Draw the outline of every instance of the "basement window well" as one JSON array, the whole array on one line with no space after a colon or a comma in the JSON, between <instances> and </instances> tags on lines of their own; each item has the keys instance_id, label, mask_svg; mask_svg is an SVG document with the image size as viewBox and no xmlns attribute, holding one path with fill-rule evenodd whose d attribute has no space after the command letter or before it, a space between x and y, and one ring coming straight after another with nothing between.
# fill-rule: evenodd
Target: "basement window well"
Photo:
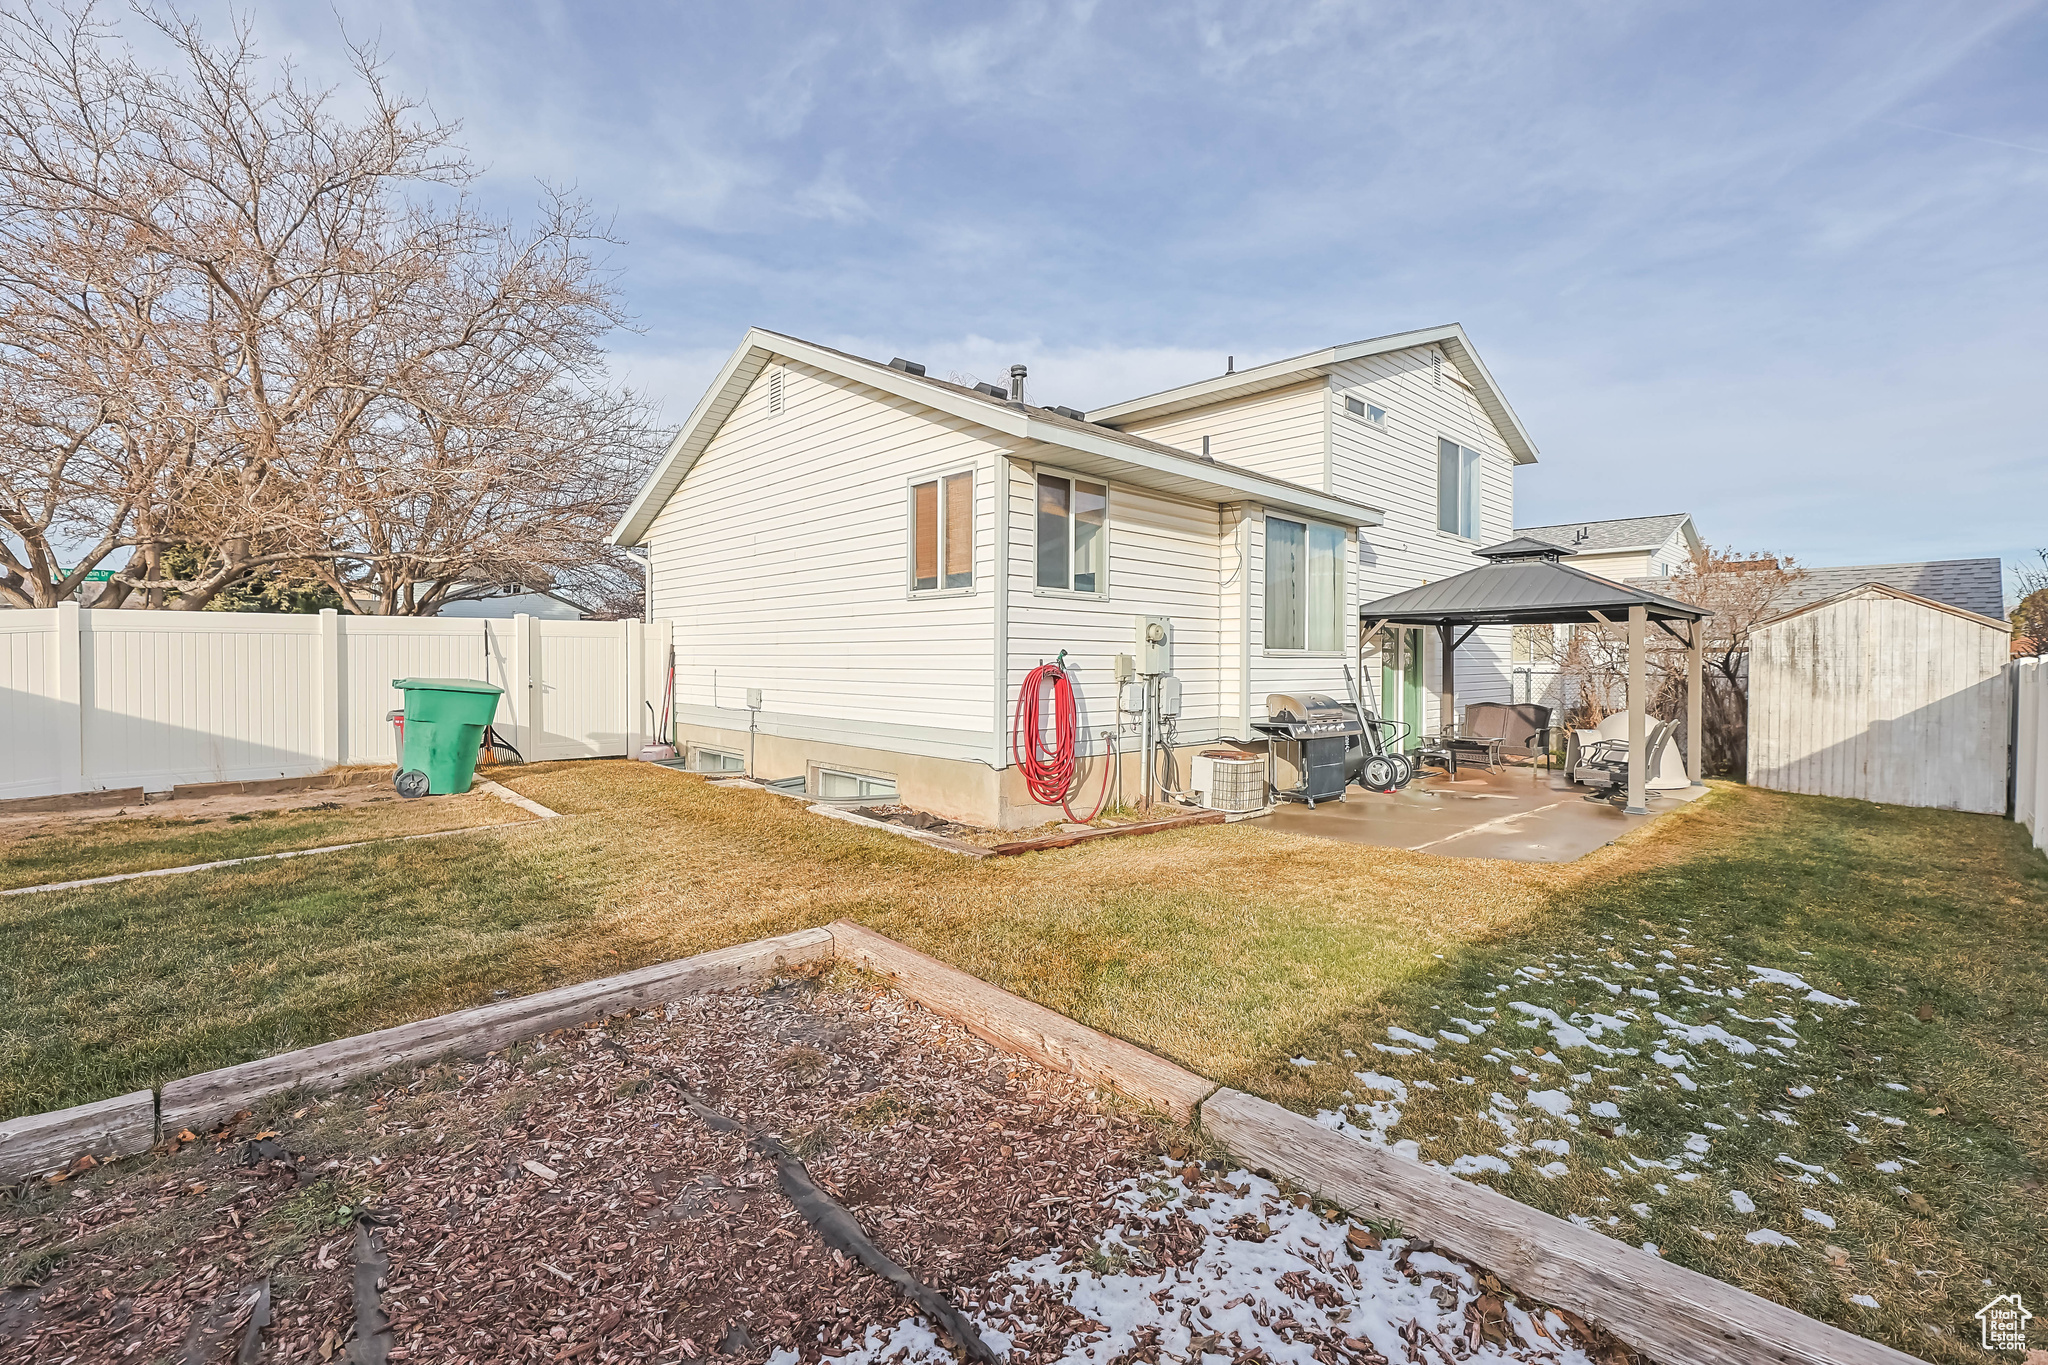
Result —
<instances>
[{"instance_id":1,"label":"basement window well","mask_svg":"<svg viewBox=\"0 0 2048 1365\"><path fill-rule=\"evenodd\" d=\"M898 793L895 780L891 777L820 768L816 770L815 795L824 800L896 801Z\"/></svg>"},{"instance_id":2,"label":"basement window well","mask_svg":"<svg viewBox=\"0 0 2048 1365\"><path fill-rule=\"evenodd\" d=\"M745 770L745 762L740 754L697 746L693 751L694 767L696 771L711 773L726 773L741 772Z\"/></svg>"}]
</instances>

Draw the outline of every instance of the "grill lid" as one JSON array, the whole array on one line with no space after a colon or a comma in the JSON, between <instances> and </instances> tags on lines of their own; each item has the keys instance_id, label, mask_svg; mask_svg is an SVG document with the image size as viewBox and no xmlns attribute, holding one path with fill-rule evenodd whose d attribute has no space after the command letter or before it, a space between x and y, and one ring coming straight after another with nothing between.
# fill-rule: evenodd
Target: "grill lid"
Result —
<instances>
[{"instance_id":1,"label":"grill lid","mask_svg":"<svg viewBox=\"0 0 2048 1365\"><path fill-rule=\"evenodd\" d=\"M1267 720L1255 726L1260 730L1293 738L1359 734L1363 732L1355 710L1348 704L1323 694L1292 694L1274 693L1267 696Z\"/></svg>"}]
</instances>

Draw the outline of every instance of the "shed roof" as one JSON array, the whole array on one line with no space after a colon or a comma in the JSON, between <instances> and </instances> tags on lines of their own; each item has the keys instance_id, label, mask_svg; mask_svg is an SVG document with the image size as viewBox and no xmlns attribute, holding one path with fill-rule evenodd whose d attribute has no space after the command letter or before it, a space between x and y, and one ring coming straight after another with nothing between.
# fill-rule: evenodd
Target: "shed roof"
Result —
<instances>
[{"instance_id":1,"label":"shed roof","mask_svg":"<svg viewBox=\"0 0 2048 1365\"><path fill-rule=\"evenodd\" d=\"M1416 625L1445 624L1601 624L1624 619L1632 606L1644 606L1650 619L1695 621L1713 614L1709 610L1642 588L1615 582L1559 562L1560 548L1524 537L1474 553L1491 561L1455 576L1360 605L1360 618Z\"/></svg>"},{"instance_id":2,"label":"shed roof","mask_svg":"<svg viewBox=\"0 0 2048 1365\"><path fill-rule=\"evenodd\" d=\"M2008 621L1969 610L1951 603L1909 592L1884 582L1866 581L1826 596L1806 601L1774 616L1757 623L1751 630L1761 629L1865 595L1884 596L1954 615L1995 630L2010 633L2013 628Z\"/></svg>"},{"instance_id":3,"label":"shed roof","mask_svg":"<svg viewBox=\"0 0 2048 1365\"><path fill-rule=\"evenodd\" d=\"M1689 513L1681 513L1639 517L1584 521L1516 529L1514 534L1559 546L1572 553L1605 553L1655 549L1663 546L1673 533L1687 527L1691 520ZM1687 541L1697 542L1697 534L1690 534Z\"/></svg>"},{"instance_id":4,"label":"shed roof","mask_svg":"<svg viewBox=\"0 0 2048 1365\"><path fill-rule=\"evenodd\" d=\"M1383 510L1044 408L1017 402L761 328L751 328L675 437L609 540L620 545L641 544L654 519L760 372L776 359L796 360L1026 442L1056 448L1060 467L1106 478L1119 478L1189 498L1219 502L1252 501L1353 526L1382 524Z\"/></svg>"},{"instance_id":5,"label":"shed roof","mask_svg":"<svg viewBox=\"0 0 2048 1365\"><path fill-rule=\"evenodd\" d=\"M1839 595L1865 584L1880 583L1909 595L1951 605L1972 614L1997 620L2004 617L2002 562L1997 558L1972 559L1831 567L1800 567L1799 575L1786 587L1785 603L1789 611Z\"/></svg>"}]
</instances>

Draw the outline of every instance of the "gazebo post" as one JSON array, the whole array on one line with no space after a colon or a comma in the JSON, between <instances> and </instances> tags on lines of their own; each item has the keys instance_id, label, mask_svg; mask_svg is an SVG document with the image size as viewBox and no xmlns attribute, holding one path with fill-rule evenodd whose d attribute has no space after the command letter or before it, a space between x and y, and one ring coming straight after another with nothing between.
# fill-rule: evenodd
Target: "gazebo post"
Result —
<instances>
[{"instance_id":1,"label":"gazebo post","mask_svg":"<svg viewBox=\"0 0 2048 1365\"><path fill-rule=\"evenodd\" d=\"M1692 622L1687 665L1687 742L1688 776L1692 787L1704 786L1702 740L1704 699L1703 667L1705 619L1697 619Z\"/></svg>"},{"instance_id":2,"label":"gazebo post","mask_svg":"<svg viewBox=\"0 0 2048 1365\"><path fill-rule=\"evenodd\" d=\"M1625 814L1648 814L1645 789L1646 771L1647 707L1646 644L1647 606L1637 602L1629 607L1627 633L1628 649L1627 701L1629 711L1627 781Z\"/></svg>"},{"instance_id":3,"label":"gazebo post","mask_svg":"<svg viewBox=\"0 0 2048 1365\"><path fill-rule=\"evenodd\" d=\"M1446 622L1438 626L1441 650L1440 687L1440 730L1446 737L1455 733L1455 680L1454 659L1456 646L1453 639L1454 624Z\"/></svg>"}]
</instances>

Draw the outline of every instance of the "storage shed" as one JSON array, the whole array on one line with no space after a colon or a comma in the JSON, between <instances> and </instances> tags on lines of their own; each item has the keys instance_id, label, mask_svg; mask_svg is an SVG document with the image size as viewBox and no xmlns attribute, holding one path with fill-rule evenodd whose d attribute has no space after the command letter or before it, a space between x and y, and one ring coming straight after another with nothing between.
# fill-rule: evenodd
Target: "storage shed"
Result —
<instances>
[{"instance_id":1,"label":"storage shed","mask_svg":"<svg viewBox=\"0 0 2048 1365\"><path fill-rule=\"evenodd\" d=\"M1995 814L2005 813L2009 730L2007 663L2010 629L2006 622L1870 581L1802 606L1751 629L1748 778L1753 784L1782 791Z\"/></svg>"}]
</instances>

